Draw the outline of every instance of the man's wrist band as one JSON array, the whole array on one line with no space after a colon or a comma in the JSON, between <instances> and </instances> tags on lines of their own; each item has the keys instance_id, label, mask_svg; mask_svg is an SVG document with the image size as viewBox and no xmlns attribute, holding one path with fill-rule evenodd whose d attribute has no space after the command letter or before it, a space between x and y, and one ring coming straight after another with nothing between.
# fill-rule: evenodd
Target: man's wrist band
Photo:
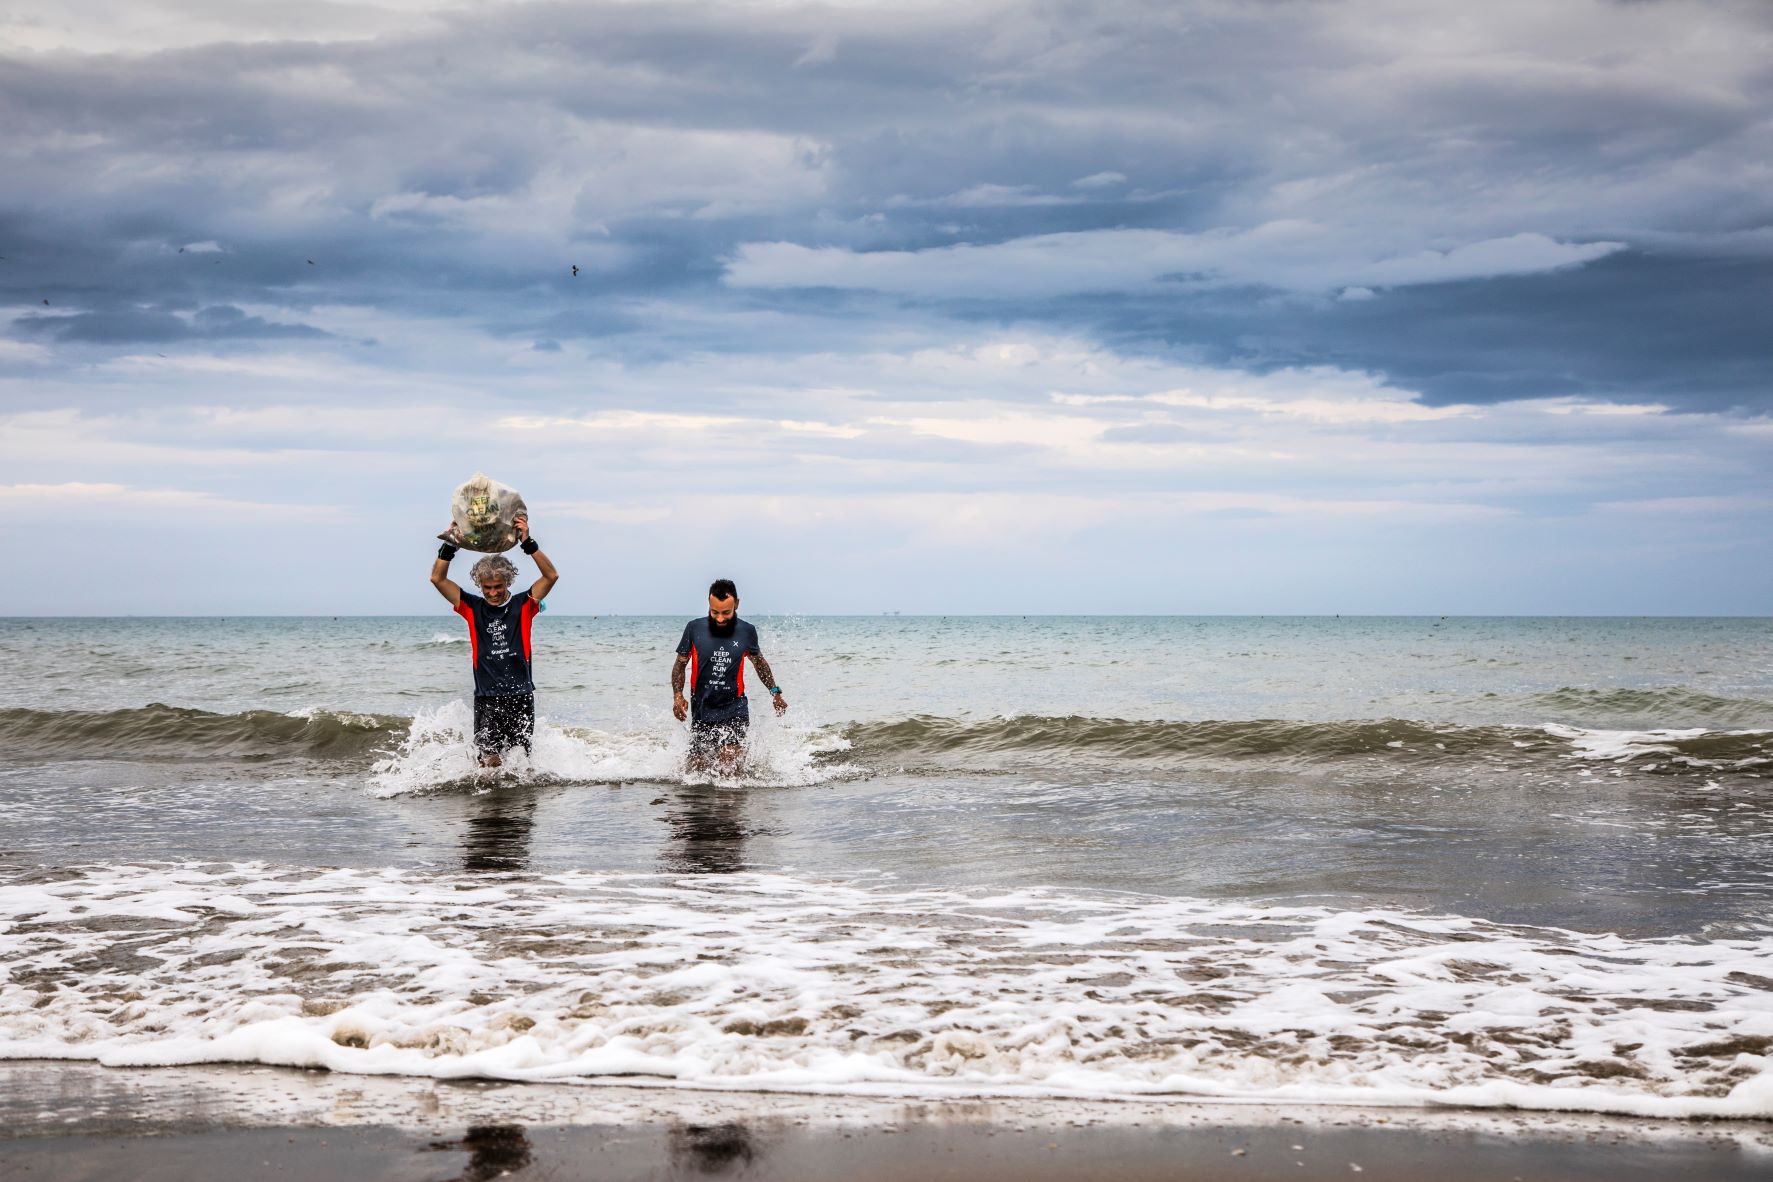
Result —
<instances>
[{"instance_id":1,"label":"man's wrist band","mask_svg":"<svg viewBox=\"0 0 1773 1182\"><path fill-rule=\"evenodd\" d=\"M458 547L451 543L445 542L440 547L437 554L438 558L446 562L453 560L458 551Z\"/></svg>"},{"instance_id":2,"label":"man's wrist band","mask_svg":"<svg viewBox=\"0 0 1773 1182\"><path fill-rule=\"evenodd\" d=\"M532 555L540 549L539 544L533 537L525 540L521 543L520 548L525 555Z\"/></svg>"},{"instance_id":3,"label":"man's wrist band","mask_svg":"<svg viewBox=\"0 0 1773 1182\"><path fill-rule=\"evenodd\" d=\"M766 687L767 691L772 695L779 695L783 692L780 688L771 686L773 687Z\"/></svg>"}]
</instances>

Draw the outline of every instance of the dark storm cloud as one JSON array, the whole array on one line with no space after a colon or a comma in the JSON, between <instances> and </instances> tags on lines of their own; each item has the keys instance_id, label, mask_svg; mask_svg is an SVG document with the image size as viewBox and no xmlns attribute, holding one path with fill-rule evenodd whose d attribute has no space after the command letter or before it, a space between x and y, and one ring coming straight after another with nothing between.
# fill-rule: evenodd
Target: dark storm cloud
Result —
<instances>
[{"instance_id":1,"label":"dark storm cloud","mask_svg":"<svg viewBox=\"0 0 1773 1182\"><path fill-rule=\"evenodd\" d=\"M1653 401L1690 409L1773 408L1773 307L1766 298L1773 285L1773 262L1628 253L1550 275L1403 289L1377 300L1337 304L1320 316L1295 316L1289 325L1264 337L1255 325L1247 339L1254 353L1270 342L1295 364L1325 362L1386 372L1395 384L1420 391L1429 403L1482 402L1553 395L1577 395L1621 401Z\"/></svg>"},{"instance_id":2,"label":"dark storm cloud","mask_svg":"<svg viewBox=\"0 0 1773 1182\"><path fill-rule=\"evenodd\" d=\"M412 318L457 317L514 342L583 340L645 360L684 348L791 353L936 319L1045 326L1173 355L1259 369L1331 364L1371 370L1436 402L1490 401L1564 393L1700 407L1768 406L1773 383L1764 300L1773 254L1747 233L1773 226L1773 202L1757 169L1773 146L1773 66L1752 49L1773 30L1773 8L1748 2L1465 6L1371 3L1036 3L926 9L604 4L493 6L373 39L234 41L147 53L0 56L0 97L10 132L0 148L0 300L36 311L14 320L14 335L70 344L321 337L303 311L338 304ZM1121 230L1232 237L1214 272L1125 291L904 290L886 297L789 281L738 288L728 269L755 243L907 255L916 269L942 249ZM1619 242L1617 253L1445 282L1406 282L1340 301L1335 275L1525 235L1568 250ZM1259 231L1273 225L1312 225L1336 250L1275 280ZM285 317L198 311L265 304L289 309ZM772 330L719 327L737 314L768 315Z\"/></svg>"},{"instance_id":3,"label":"dark storm cloud","mask_svg":"<svg viewBox=\"0 0 1773 1182\"><path fill-rule=\"evenodd\" d=\"M1089 323L1101 337L1131 351L1170 353L1182 359L1261 372L1322 365L1382 373L1397 387L1417 391L1431 405L1566 396L1660 403L1696 410L1773 408L1773 309L1765 295L1773 286L1773 262L1630 252L1549 274L1410 286L1360 300L1272 299L1257 291L1075 298L1025 312L1029 319L1065 326ZM1000 308L954 307L958 315L995 321Z\"/></svg>"}]
</instances>

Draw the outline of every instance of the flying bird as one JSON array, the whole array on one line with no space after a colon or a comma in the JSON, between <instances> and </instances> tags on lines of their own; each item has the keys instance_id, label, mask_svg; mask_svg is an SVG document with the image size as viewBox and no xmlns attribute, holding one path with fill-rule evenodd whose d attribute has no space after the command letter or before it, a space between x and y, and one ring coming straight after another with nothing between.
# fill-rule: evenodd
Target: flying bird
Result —
<instances>
[{"instance_id":1,"label":"flying bird","mask_svg":"<svg viewBox=\"0 0 1773 1182\"><path fill-rule=\"evenodd\" d=\"M576 265L572 265L571 270L572 276L577 277L579 273L579 267Z\"/></svg>"},{"instance_id":2,"label":"flying bird","mask_svg":"<svg viewBox=\"0 0 1773 1182\"><path fill-rule=\"evenodd\" d=\"M50 306L50 300L46 298L41 301L44 306Z\"/></svg>"}]
</instances>

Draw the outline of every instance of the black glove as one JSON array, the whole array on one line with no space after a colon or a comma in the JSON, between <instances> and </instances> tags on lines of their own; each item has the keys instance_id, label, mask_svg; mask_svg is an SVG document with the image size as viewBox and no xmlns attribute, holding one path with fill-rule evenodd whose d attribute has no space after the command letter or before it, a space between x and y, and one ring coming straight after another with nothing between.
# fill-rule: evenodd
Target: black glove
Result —
<instances>
[{"instance_id":1,"label":"black glove","mask_svg":"<svg viewBox=\"0 0 1773 1182\"><path fill-rule=\"evenodd\" d=\"M440 547L437 554L438 558L446 562L452 561L458 551L458 547L452 543L444 542Z\"/></svg>"},{"instance_id":2,"label":"black glove","mask_svg":"<svg viewBox=\"0 0 1773 1182\"><path fill-rule=\"evenodd\" d=\"M532 555L540 549L539 544L533 537L524 540L520 545L520 549L527 555Z\"/></svg>"}]
</instances>

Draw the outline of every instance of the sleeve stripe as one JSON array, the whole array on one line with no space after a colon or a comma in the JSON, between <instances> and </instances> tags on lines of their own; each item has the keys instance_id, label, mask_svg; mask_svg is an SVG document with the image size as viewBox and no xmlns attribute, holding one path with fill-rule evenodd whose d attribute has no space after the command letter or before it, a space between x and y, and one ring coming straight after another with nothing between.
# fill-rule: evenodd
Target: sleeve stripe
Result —
<instances>
[{"instance_id":1,"label":"sleeve stripe","mask_svg":"<svg viewBox=\"0 0 1773 1182\"><path fill-rule=\"evenodd\" d=\"M464 618L467 623L471 645L471 667L478 668L478 631L471 606L464 599L458 602L455 607L456 613Z\"/></svg>"}]
</instances>

